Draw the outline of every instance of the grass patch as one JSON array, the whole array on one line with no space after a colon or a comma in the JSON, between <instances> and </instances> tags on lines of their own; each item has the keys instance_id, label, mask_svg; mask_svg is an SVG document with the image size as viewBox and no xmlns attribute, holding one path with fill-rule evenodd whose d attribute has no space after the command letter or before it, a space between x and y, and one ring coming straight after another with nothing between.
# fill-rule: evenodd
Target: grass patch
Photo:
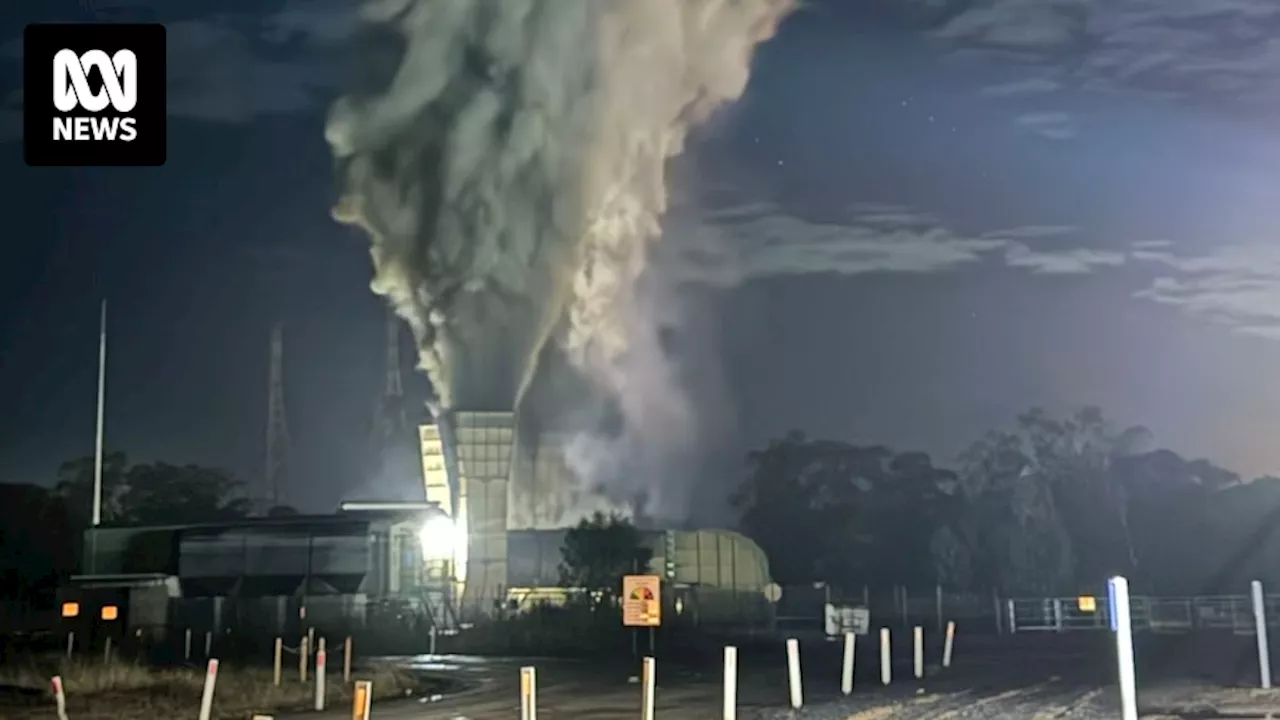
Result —
<instances>
[{"instance_id":1,"label":"grass patch","mask_svg":"<svg viewBox=\"0 0 1280 720\"><path fill-rule=\"evenodd\" d=\"M155 668L124 662L112 662L37 658L24 665L0 666L0 716L8 720L44 720L54 716L50 677L61 674L67 698L68 715L73 720L116 720L127 717L194 717L198 712L205 674L203 668ZM272 670L240 666L224 662L219 668L213 707L214 718L246 720L251 714L303 710L314 707L314 684L299 682L295 665L291 674L286 666L281 687L274 687ZM373 680L374 700L398 698L432 690L422 677L386 667L353 672L353 680ZM335 677L332 668L327 677L327 707L339 710L350 708L352 687L342 682L340 667Z\"/></svg>"}]
</instances>

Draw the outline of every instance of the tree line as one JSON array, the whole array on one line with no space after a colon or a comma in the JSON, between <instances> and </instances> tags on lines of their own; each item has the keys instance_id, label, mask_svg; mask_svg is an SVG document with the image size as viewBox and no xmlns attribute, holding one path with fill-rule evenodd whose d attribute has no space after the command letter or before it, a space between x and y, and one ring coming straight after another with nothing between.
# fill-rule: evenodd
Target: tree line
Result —
<instances>
[{"instance_id":1,"label":"tree line","mask_svg":"<svg viewBox=\"0 0 1280 720\"><path fill-rule=\"evenodd\" d=\"M1034 409L1020 415L1012 428L985 433L962 454L954 468L936 466L928 454L789 434L748 455L745 477L732 500L740 515L740 530L757 542L768 557L773 578L783 585L822 581L853 593L869 587L942 585L950 591L1040 595L1094 591L1111 574L1126 574L1145 592L1167 595L1237 593L1251 580L1280 581L1280 478L1264 477L1249 481L1204 459L1187 459L1170 450L1156 448L1151 433L1142 427L1114 428L1096 408L1088 408L1063 418ZM53 488L0 484L0 600L45 601L79 564L82 531L89 525L93 487L93 458L79 458L62 464ZM122 452L104 456L102 519L108 523L169 524L222 521L246 516L251 509L242 483L227 472L207 467L156 463L131 464ZM620 518L598 516L569 532L563 552L562 583L578 587L612 588L638 561L639 534Z\"/></svg>"},{"instance_id":2,"label":"tree line","mask_svg":"<svg viewBox=\"0 0 1280 720\"><path fill-rule=\"evenodd\" d=\"M94 481L94 458L85 456L61 464L53 487L0 483L0 599L40 605L50 603L59 585L80 566L82 533L91 523ZM195 465L174 465L162 462L130 464L125 453L115 452L103 456L101 518L103 523L173 524L220 521L246 516L251 509L243 483L226 471Z\"/></svg>"},{"instance_id":3,"label":"tree line","mask_svg":"<svg viewBox=\"0 0 1280 720\"><path fill-rule=\"evenodd\" d=\"M1145 592L1169 595L1239 593L1252 579L1280 580L1280 540L1273 531L1280 519L1280 478L1264 477L1249 481L1204 459L1187 459L1170 450L1155 448L1151 433L1142 427L1114 428L1095 407L1059 418L1036 408L1021 415L1010 429L989 432L971 444L953 469L935 466L928 454L812 438L796 431L749 455L747 475L733 501L741 514L741 529L766 551L775 580L784 585L824 581L853 592L864 586L944 587L956 591L1044 595L1096 591L1109 575L1124 574Z\"/></svg>"}]
</instances>

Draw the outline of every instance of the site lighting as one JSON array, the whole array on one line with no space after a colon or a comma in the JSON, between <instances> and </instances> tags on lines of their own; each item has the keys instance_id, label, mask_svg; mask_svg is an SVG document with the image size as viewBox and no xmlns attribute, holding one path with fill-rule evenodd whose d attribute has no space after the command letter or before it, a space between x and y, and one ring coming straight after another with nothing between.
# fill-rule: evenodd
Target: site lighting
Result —
<instances>
[{"instance_id":1,"label":"site lighting","mask_svg":"<svg viewBox=\"0 0 1280 720\"><path fill-rule=\"evenodd\" d=\"M425 559L448 559L452 557L457 540L458 530L454 522L448 516L441 514L436 514L427 519L419 531L419 538L422 545L423 555Z\"/></svg>"}]
</instances>

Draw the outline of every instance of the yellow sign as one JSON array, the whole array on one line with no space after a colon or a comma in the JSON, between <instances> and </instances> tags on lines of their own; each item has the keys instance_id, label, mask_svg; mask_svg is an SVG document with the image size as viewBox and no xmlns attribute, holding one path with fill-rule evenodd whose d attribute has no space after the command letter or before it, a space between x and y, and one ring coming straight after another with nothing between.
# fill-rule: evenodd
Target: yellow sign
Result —
<instances>
[{"instance_id":1,"label":"yellow sign","mask_svg":"<svg viewBox=\"0 0 1280 720\"><path fill-rule=\"evenodd\" d=\"M623 577L623 625L629 627L657 627L661 625L661 577L656 575L628 575Z\"/></svg>"},{"instance_id":2,"label":"yellow sign","mask_svg":"<svg viewBox=\"0 0 1280 720\"><path fill-rule=\"evenodd\" d=\"M80 611L80 605L76 602L63 602L61 613L63 618L73 618L78 616Z\"/></svg>"},{"instance_id":3,"label":"yellow sign","mask_svg":"<svg viewBox=\"0 0 1280 720\"><path fill-rule=\"evenodd\" d=\"M1092 596L1078 596L1078 609L1083 612L1091 613L1096 612L1096 599Z\"/></svg>"},{"instance_id":4,"label":"yellow sign","mask_svg":"<svg viewBox=\"0 0 1280 720\"><path fill-rule=\"evenodd\" d=\"M118 607L113 605L107 605L102 607L101 612L101 619L105 621L110 621L118 619Z\"/></svg>"}]
</instances>

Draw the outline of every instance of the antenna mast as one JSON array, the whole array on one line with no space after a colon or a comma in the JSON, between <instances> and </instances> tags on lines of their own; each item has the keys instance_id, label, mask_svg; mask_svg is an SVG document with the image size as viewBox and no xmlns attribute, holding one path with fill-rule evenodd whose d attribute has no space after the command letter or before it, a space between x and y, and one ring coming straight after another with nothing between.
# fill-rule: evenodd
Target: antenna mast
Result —
<instances>
[{"instance_id":1,"label":"antenna mast","mask_svg":"<svg viewBox=\"0 0 1280 720\"><path fill-rule=\"evenodd\" d=\"M277 322L272 331L270 345L268 405L264 483L270 494L272 506L278 506L281 502L281 484L288 467L288 459L290 442L283 387L283 344L282 325Z\"/></svg>"},{"instance_id":2,"label":"antenna mast","mask_svg":"<svg viewBox=\"0 0 1280 720\"><path fill-rule=\"evenodd\" d=\"M107 303L105 299L101 302L100 319L100 341L99 345L95 440L92 511L91 516L91 524L95 529L101 522L102 518L104 429L105 379L107 332Z\"/></svg>"}]
</instances>

